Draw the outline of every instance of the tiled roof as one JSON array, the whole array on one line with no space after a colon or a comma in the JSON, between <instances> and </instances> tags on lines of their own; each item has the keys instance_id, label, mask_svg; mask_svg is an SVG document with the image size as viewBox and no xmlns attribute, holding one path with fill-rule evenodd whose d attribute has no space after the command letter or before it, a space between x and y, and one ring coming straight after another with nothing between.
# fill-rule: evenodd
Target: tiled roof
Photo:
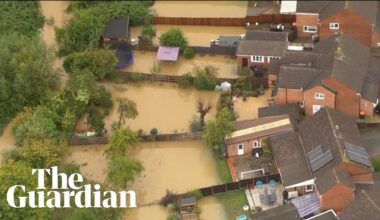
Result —
<instances>
[{"instance_id":1,"label":"tiled roof","mask_svg":"<svg viewBox=\"0 0 380 220\"><path fill-rule=\"evenodd\" d=\"M296 208L292 203L288 203L288 204L283 205L273 208L260 212L254 213L253 216L255 220L301 220L302 218L300 217Z\"/></svg>"}]
</instances>

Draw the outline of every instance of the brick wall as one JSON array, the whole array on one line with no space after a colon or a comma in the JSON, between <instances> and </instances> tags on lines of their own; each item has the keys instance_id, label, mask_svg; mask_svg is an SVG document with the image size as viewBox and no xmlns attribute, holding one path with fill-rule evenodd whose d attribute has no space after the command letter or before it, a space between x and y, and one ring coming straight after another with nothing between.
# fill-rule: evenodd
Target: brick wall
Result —
<instances>
[{"instance_id":1,"label":"brick wall","mask_svg":"<svg viewBox=\"0 0 380 220\"><path fill-rule=\"evenodd\" d=\"M345 9L332 16L320 22L319 32L319 36L321 41L328 38L336 32L342 32L351 36L356 40L357 40L370 47L372 43L372 27L367 20L353 12L349 10ZM330 30L329 23L339 23L339 30Z\"/></svg>"},{"instance_id":2,"label":"brick wall","mask_svg":"<svg viewBox=\"0 0 380 220\"><path fill-rule=\"evenodd\" d=\"M380 45L380 33L378 32L373 32L372 35L372 40L371 47L379 47L377 44L379 43Z\"/></svg>"},{"instance_id":3,"label":"brick wall","mask_svg":"<svg viewBox=\"0 0 380 220\"><path fill-rule=\"evenodd\" d=\"M360 98L355 91L333 78L329 78L324 80L324 82L336 90L337 90L335 106L337 106L335 108L340 111L350 115L356 117L359 115L360 102Z\"/></svg>"},{"instance_id":4,"label":"brick wall","mask_svg":"<svg viewBox=\"0 0 380 220\"><path fill-rule=\"evenodd\" d=\"M247 154L251 154L252 152L253 146L253 142L256 141L260 141L260 139L251 139L251 140L240 142L235 143L227 145L227 153L229 157L238 156L238 144L244 144L244 155Z\"/></svg>"},{"instance_id":5,"label":"brick wall","mask_svg":"<svg viewBox=\"0 0 380 220\"><path fill-rule=\"evenodd\" d=\"M320 17L316 14L307 14L309 15L301 14L297 14L296 17L297 35L298 38L311 38L312 35L317 33L308 33L304 32L304 29L303 29L305 25L308 26L317 26L318 22L318 17Z\"/></svg>"},{"instance_id":6,"label":"brick wall","mask_svg":"<svg viewBox=\"0 0 380 220\"><path fill-rule=\"evenodd\" d=\"M308 115L313 115L313 105L320 105L326 107L328 107L334 109L335 107L335 93L329 90L322 86L318 85L308 90L304 91L304 102L305 114ZM324 99L315 99L315 93L323 93L324 95Z\"/></svg>"},{"instance_id":7,"label":"brick wall","mask_svg":"<svg viewBox=\"0 0 380 220\"><path fill-rule=\"evenodd\" d=\"M274 99L274 103L277 104L285 104L298 103L302 101L303 99L303 92L299 89L292 89L278 88L278 92L275 98Z\"/></svg>"},{"instance_id":8,"label":"brick wall","mask_svg":"<svg viewBox=\"0 0 380 220\"><path fill-rule=\"evenodd\" d=\"M321 200L322 210L327 210L332 209L336 211L340 211L344 208L346 207L352 202L354 195L353 189L350 188L342 184L337 184L337 185L333 187L333 188L326 192L322 195Z\"/></svg>"}]
</instances>

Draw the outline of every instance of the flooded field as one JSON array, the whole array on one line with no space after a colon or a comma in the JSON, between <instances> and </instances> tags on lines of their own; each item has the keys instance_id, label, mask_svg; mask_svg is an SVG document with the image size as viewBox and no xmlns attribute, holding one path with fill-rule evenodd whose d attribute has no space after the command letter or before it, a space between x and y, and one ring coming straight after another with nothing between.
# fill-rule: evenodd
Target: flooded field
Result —
<instances>
[{"instance_id":1,"label":"flooded field","mask_svg":"<svg viewBox=\"0 0 380 220\"><path fill-rule=\"evenodd\" d=\"M188 41L188 46L206 46L206 47L210 46L210 40L218 38L221 35L234 36L238 36L246 32L245 27L241 27L233 26L235 27L219 26L203 26L181 25L153 25L156 30L156 36L153 40L153 43L157 45L159 44L159 38L161 34L167 31L171 28L178 28L182 30L185 36ZM131 38L137 38L141 33L141 27L130 27Z\"/></svg>"},{"instance_id":2,"label":"flooded field","mask_svg":"<svg viewBox=\"0 0 380 220\"><path fill-rule=\"evenodd\" d=\"M12 130L13 124L11 121L5 128L3 133L0 137L0 167L3 161L3 152L11 149L16 147L15 142L16 144L15 139L12 133Z\"/></svg>"},{"instance_id":3,"label":"flooded field","mask_svg":"<svg viewBox=\"0 0 380 220\"><path fill-rule=\"evenodd\" d=\"M211 65L218 68L218 77L229 78L238 78L237 71L237 63L236 59L220 55L211 56L207 55L203 56L197 55L192 59L188 60L181 57L175 62L165 61L160 62L160 73L167 75L182 75L192 71L195 66L201 66ZM156 58L156 52L150 52L134 51L134 59L133 63L126 68L123 69L123 71L131 72L135 72L150 73L155 63L157 63Z\"/></svg>"},{"instance_id":4,"label":"flooded field","mask_svg":"<svg viewBox=\"0 0 380 220\"><path fill-rule=\"evenodd\" d=\"M136 103L139 114L135 119L130 119L126 121L126 125L130 127L134 130L143 129L148 135L151 128L157 128L159 133L188 132L191 119L198 114L196 110L196 106L199 99L204 100L205 103L210 103L213 107L210 112L206 115L206 120L214 117L219 96L219 92L207 91L201 91L191 88L183 90L178 88L177 84L167 83L144 83L140 85L126 84L104 83L105 87L111 92L114 101L119 97L124 97L132 100ZM117 103L116 102L105 120L106 127L109 131L113 122L118 120ZM85 130L85 125L82 119L77 126L77 130Z\"/></svg>"},{"instance_id":5,"label":"flooded field","mask_svg":"<svg viewBox=\"0 0 380 220\"><path fill-rule=\"evenodd\" d=\"M242 18L246 16L248 3L247 1L156 1L152 8L157 16L164 17L226 17L233 17Z\"/></svg>"},{"instance_id":6,"label":"flooded field","mask_svg":"<svg viewBox=\"0 0 380 220\"><path fill-rule=\"evenodd\" d=\"M239 117L238 120L245 120L258 118L258 108L268 106L268 101L271 97L271 90L267 89L264 94L263 96L255 97L250 97L244 102L241 97L236 99L237 100L234 105L234 110L238 113Z\"/></svg>"},{"instance_id":7,"label":"flooded field","mask_svg":"<svg viewBox=\"0 0 380 220\"><path fill-rule=\"evenodd\" d=\"M183 141L179 142L143 143L140 149L130 153L131 157L141 161L145 169L135 182L131 184L129 188L135 190L137 194L138 204L142 204L152 202L160 199L168 189L178 193L183 193L195 189L221 183L216 172L216 169L212 154L207 147L201 141ZM83 175L88 178L100 182L105 182L105 173L107 162L104 156L105 145L101 146L76 146L70 147L69 153L65 160L67 163L72 161L82 165L80 168ZM156 219L161 220L166 219L167 211L157 206L146 207L128 210L124 218L128 220ZM216 201L206 199L200 203L202 210L204 210L203 219L224 219L222 218L211 218L211 216L223 216L222 208Z\"/></svg>"}]
</instances>

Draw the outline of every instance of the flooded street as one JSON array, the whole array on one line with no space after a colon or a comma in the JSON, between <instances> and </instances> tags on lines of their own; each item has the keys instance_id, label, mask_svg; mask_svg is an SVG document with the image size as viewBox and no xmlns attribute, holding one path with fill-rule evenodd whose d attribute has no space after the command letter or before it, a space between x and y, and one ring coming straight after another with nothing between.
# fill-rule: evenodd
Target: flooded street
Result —
<instances>
[{"instance_id":1,"label":"flooded street","mask_svg":"<svg viewBox=\"0 0 380 220\"><path fill-rule=\"evenodd\" d=\"M216 171L215 163L211 152L201 141L180 141L178 142L169 142L143 143L141 148L129 154L131 157L141 161L145 169L137 179L128 188L136 191L138 204L142 204L152 202L160 199L165 193L167 189L171 190L177 193L184 193L191 190L221 183ZM89 179L101 182L105 181L105 173L107 162L104 156L105 145L99 146L86 147L82 146L74 146L70 147L68 155L65 159L66 162L74 161L78 164L83 164L80 168L82 174ZM161 220L166 219L167 211L159 206L151 206L134 209L127 210L124 219L131 220L156 219ZM211 218L211 216L223 215L221 208L217 202L205 198L200 204L203 211L203 219L223 219L221 218Z\"/></svg>"},{"instance_id":2,"label":"flooded street","mask_svg":"<svg viewBox=\"0 0 380 220\"><path fill-rule=\"evenodd\" d=\"M42 30L41 35L42 38L48 47L52 48L55 53L58 49L57 43L55 38L55 34L54 27L58 27L59 28L63 26L68 18L68 15L64 12L70 3L69 1L40 1L41 10L43 15L47 21L45 23ZM61 88L63 88L68 78L66 72L65 74L62 67L63 59L56 57L55 61L52 66L59 72L61 81ZM48 24L49 19L53 21L53 24Z\"/></svg>"},{"instance_id":3,"label":"flooded street","mask_svg":"<svg viewBox=\"0 0 380 220\"><path fill-rule=\"evenodd\" d=\"M192 59L188 60L180 56L178 60L174 62L167 61L163 61L159 63L160 69L159 73L167 75L182 75L192 71L195 66L203 67L207 65L211 65L218 68L218 77L227 78L238 78L237 71L237 63L236 59L228 57L221 55L216 55L212 56L208 55L200 56L202 55L197 55ZM123 71L130 72L135 72L150 73L153 66L156 61L156 52L150 52L134 51L134 59L133 63L126 68L123 69Z\"/></svg>"},{"instance_id":4,"label":"flooded street","mask_svg":"<svg viewBox=\"0 0 380 220\"><path fill-rule=\"evenodd\" d=\"M139 114L135 119L130 119L126 120L126 125L130 127L134 130L143 129L148 135L151 128L157 128L159 133L163 134L165 133L188 132L190 123L193 117L198 115L196 108L198 100L201 99L206 103L210 103L212 107L211 111L206 116L206 120L214 117L219 96L219 92L207 91L200 91L192 88L184 89L179 89L177 84L169 83L151 83L147 82L140 85L128 84L102 83L112 94L112 98L114 101L114 105L109 114L105 119L106 128L110 130L113 121L117 121L119 116L118 110L118 106L116 101L118 97L124 97L132 100L136 103ZM86 129L82 119L77 128L78 129Z\"/></svg>"},{"instance_id":5,"label":"flooded street","mask_svg":"<svg viewBox=\"0 0 380 220\"><path fill-rule=\"evenodd\" d=\"M242 18L246 16L247 11L248 1L156 1L152 8L158 16L163 17L218 17L216 18L223 17L225 18L229 17L233 17Z\"/></svg>"},{"instance_id":6,"label":"flooded street","mask_svg":"<svg viewBox=\"0 0 380 220\"><path fill-rule=\"evenodd\" d=\"M154 29L156 29L156 37L152 39L154 44L159 45L159 38L161 34L167 31L171 28L178 28L182 30L187 41L189 46L201 46L210 47L210 39L217 39L220 35L233 36L238 36L246 32L245 27L241 27L235 26L232 27L228 26L204 26L182 25L154 25ZM138 27L130 27L131 38L137 38L141 33L142 26Z\"/></svg>"},{"instance_id":7,"label":"flooded street","mask_svg":"<svg viewBox=\"0 0 380 220\"><path fill-rule=\"evenodd\" d=\"M16 144L15 139L12 133L12 130L13 124L11 121L5 128L3 133L0 137L0 167L3 161L3 152L14 148L16 147L15 142Z\"/></svg>"}]
</instances>

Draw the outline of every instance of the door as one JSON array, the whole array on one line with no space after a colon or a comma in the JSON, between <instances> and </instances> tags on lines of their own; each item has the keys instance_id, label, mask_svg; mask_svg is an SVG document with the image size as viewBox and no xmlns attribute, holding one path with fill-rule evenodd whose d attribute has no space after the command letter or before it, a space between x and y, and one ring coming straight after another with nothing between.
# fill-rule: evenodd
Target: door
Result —
<instances>
[{"instance_id":1,"label":"door","mask_svg":"<svg viewBox=\"0 0 380 220\"><path fill-rule=\"evenodd\" d=\"M242 67L247 67L248 65L248 58L242 58Z\"/></svg>"},{"instance_id":2,"label":"door","mask_svg":"<svg viewBox=\"0 0 380 220\"><path fill-rule=\"evenodd\" d=\"M242 144L238 144L238 155L244 155L244 145Z\"/></svg>"},{"instance_id":3,"label":"door","mask_svg":"<svg viewBox=\"0 0 380 220\"><path fill-rule=\"evenodd\" d=\"M313 105L313 114L314 114L320 110L320 108L324 107L321 105Z\"/></svg>"}]
</instances>

